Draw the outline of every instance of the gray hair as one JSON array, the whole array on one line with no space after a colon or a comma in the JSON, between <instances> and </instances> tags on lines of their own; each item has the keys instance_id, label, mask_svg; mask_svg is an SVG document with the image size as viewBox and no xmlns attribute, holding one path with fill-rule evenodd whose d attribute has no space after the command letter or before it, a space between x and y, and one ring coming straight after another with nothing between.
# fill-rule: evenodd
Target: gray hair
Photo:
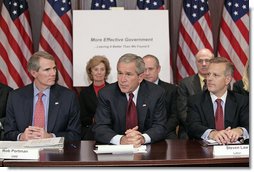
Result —
<instances>
[{"instance_id":1,"label":"gray hair","mask_svg":"<svg viewBox=\"0 0 254 172\"><path fill-rule=\"evenodd\" d=\"M129 53L122 55L118 61L117 66L118 68L119 63L128 63L135 62L136 66L136 73L139 75L143 73L144 73L145 69L145 64L142 58L139 56L135 54Z\"/></svg>"},{"instance_id":2,"label":"gray hair","mask_svg":"<svg viewBox=\"0 0 254 172\"><path fill-rule=\"evenodd\" d=\"M27 69L28 67L28 71L35 70L33 71L38 71L40 67L39 63L39 59L42 58L54 61L55 63L55 61L54 57L50 54L44 51L39 51L35 53L31 56L31 57L28 62Z\"/></svg>"}]
</instances>

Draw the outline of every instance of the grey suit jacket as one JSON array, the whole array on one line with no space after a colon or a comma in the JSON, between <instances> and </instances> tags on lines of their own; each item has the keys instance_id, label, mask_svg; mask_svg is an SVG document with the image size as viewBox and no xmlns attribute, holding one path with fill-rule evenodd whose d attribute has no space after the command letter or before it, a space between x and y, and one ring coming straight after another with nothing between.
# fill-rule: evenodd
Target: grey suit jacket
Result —
<instances>
[{"instance_id":1,"label":"grey suit jacket","mask_svg":"<svg viewBox=\"0 0 254 172\"><path fill-rule=\"evenodd\" d=\"M198 74L195 74L195 75L188 77L187 77L180 81L178 89L177 102L177 109L179 124L179 129L178 136L180 139L184 139L188 138L188 136L186 130L187 129L186 126L187 108L187 103L188 97L196 94L202 92L200 81Z\"/></svg>"},{"instance_id":2,"label":"grey suit jacket","mask_svg":"<svg viewBox=\"0 0 254 172\"><path fill-rule=\"evenodd\" d=\"M53 133L58 137L65 137L65 141L71 141L80 140L80 115L79 105L77 97L74 92L66 88L56 84L50 88L50 95L49 102L48 117L47 132ZM7 105L5 129L5 135L4 133L5 140L17 140L17 136L24 131L27 127L32 125L33 111L33 84L29 84L29 85L11 92L8 99Z\"/></svg>"},{"instance_id":3,"label":"grey suit jacket","mask_svg":"<svg viewBox=\"0 0 254 172\"><path fill-rule=\"evenodd\" d=\"M93 129L95 134L96 141L108 144L113 137L118 134L123 135L126 130L126 119L127 99L125 94L121 92L117 82L105 87L99 92L98 101L98 105L95 116L95 125ZM145 133L149 135L152 143L162 139L165 139L166 135L166 116L165 99L164 90L159 86L150 82L143 80L140 85L136 104L138 115L138 124L140 133Z\"/></svg>"},{"instance_id":4,"label":"grey suit jacket","mask_svg":"<svg viewBox=\"0 0 254 172\"><path fill-rule=\"evenodd\" d=\"M206 91L199 94L192 96L188 99L188 113L186 121L188 130L188 134L190 138L201 139L201 137L207 129L215 129L215 120L213 106L211 98L209 91ZM249 132L249 104L248 97L233 92L228 90L228 95L227 93L224 115L224 124L225 128L229 127L233 128L240 127L244 127Z\"/></svg>"}]
</instances>

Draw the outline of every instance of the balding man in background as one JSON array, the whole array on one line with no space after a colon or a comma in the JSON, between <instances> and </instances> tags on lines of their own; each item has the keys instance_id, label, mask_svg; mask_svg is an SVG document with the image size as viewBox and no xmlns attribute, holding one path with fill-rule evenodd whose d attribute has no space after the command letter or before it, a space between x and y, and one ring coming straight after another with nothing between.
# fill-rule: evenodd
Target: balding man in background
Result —
<instances>
[{"instance_id":1,"label":"balding man in background","mask_svg":"<svg viewBox=\"0 0 254 172\"><path fill-rule=\"evenodd\" d=\"M165 102L167 113L167 134L166 138L169 139L177 139L177 137L176 128L178 124L177 115L176 102L177 90L177 86L173 84L162 81L159 77L159 75L161 68L158 58L154 55L148 54L143 57L144 63L145 61L145 66L144 79L148 81L152 82L162 87L165 91Z\"/></svg>"},{"instance_id":2,"label":"balding man in background","mask_svg":"<svg viewBox=\"0 0 254 172\"><path fill-rule=\"evenodd\" d=\"M207 89L206 82L206 76L208 72L208 67L212 58L214 58L214 54L208 49L204 48L199 50L197 54L195 56L196 64L198 71L198 73L194 75L185 78L179 82L179 85L177 99L177 108L179 124L179 129L178 133L179 139L187 139L188 137L186 130L186 126L187 108L187 101L188 97L196 94L201 92L206 89Z\"/></svg>"}]
</instances>

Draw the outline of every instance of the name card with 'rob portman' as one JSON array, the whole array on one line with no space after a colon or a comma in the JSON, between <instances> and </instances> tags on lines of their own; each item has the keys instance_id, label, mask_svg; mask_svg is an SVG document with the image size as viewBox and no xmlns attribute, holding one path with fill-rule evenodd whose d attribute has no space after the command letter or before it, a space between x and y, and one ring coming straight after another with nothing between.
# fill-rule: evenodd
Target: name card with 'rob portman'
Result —
<instances>
[{"instance_id":1,"label":"name card with 'rob portman'","mask_svg":"<svg viewBox=\"0 0 254 172\"><path fill-rule=\"evenodd\" d=\"M249 145L217 145L213 147L213 155L218 156L240 156L249 157Z\"/></svg>"},{"instance_id":2,"label":"name card with 'rob portman'","mask_svg":"<svg viewBox=\"0 0 254 172\"><path fill-rule=\"evenodd\" d=\"M39 151L41 150L37 149L30 149L32 148L26 149L27 148L23 149L19 149L13 148L15 149L9 148L5 148L7 149L0 149L0 157L4 159L39 159Z\"/></svg>"}]
</instances>

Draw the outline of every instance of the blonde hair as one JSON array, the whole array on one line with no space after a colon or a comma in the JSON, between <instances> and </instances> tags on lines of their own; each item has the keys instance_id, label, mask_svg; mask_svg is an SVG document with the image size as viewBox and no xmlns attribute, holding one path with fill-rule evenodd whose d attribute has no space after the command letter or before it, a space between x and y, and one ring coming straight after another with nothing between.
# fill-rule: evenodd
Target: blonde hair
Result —
<instances>
[{"instance_id":1,"label":"blonde hair","mask_svg":"<svg viewBox=\"0 0 254 172\"><path fill-rule=\"evenodd\" d=\"M249 61L247 61L243 75L242 79L244 87L243 86L244 90L245 90L249 92Z\"/></svg>"}]
</instances>

